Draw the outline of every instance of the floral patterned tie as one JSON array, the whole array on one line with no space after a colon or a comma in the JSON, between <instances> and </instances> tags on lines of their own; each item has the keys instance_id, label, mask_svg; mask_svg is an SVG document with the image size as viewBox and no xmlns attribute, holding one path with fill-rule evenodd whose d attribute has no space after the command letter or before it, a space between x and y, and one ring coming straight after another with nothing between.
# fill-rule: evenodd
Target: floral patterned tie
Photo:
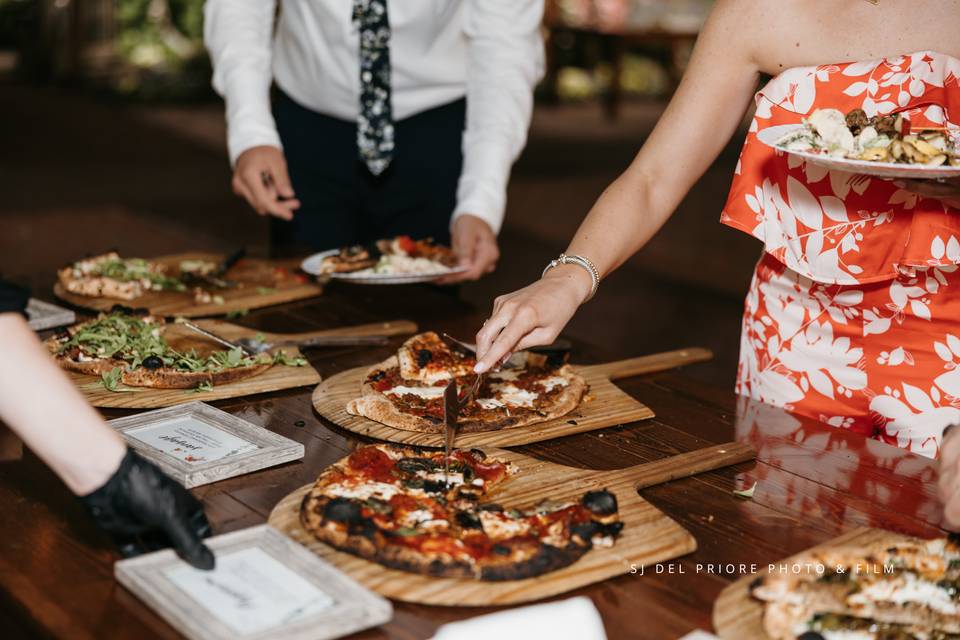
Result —
<instances>
[{"instance_id":1,"label":"floral patterned tie","mask_svg":"<svg viewBox=\"0 0 960 640\"><path fill-rule=\"evenodd\" d=\"M360 101L357 125L357 143L359 156L373 175L380 175L390 164L394 149L394 132L391 96L391 72L389 42L391 34L387 10L387 0L353 0L353 22L359 33L360 52Z\"/></svg>"}]
</instances>

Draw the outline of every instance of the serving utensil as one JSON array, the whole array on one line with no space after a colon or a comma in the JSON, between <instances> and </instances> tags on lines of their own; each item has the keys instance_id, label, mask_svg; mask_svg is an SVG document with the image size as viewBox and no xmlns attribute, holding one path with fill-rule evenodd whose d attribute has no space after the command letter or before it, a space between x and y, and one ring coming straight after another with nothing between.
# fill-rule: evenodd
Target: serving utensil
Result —
<instances>
[{"instance_id":1,"label":"serving utensil","mask_svg":"<svg viewBox=\"0 0 960 640\"><path fill-rule=\"evenodd\" d=\"M181 275L181 279L187 284L205 284L223 289L235 287L237 283L233 281L225 280L222 277L227 271L246 255L246 247L241 247L228 255L211 271L207 273L191 272L186 272Z\"/></svg>"},{"instance_id":2,"label":"serving utensil","mask_svg":"<svg viewBox=\"0 0 960 640\"><path fill-rule=\"evenodd\" d=\"M458 415L461 407L458 397L458 388L455 378L448 383L444 391L443 399L444 403L445 447L444 470L444 487L449 486L448 480L449 470L449 460L453 448L456 432Z\"/></svg>"},{"instance_id":3,"label":"serving utensil","mask_svg":"<svg viewBox=\"0 0 960 640\"><path fill-rule=\"evenodd\" d=\"M189 321L183 320L180 324L191 330L232 350L238 349L249 357L257 354L250 351L241 344L230 341L214 333L200 327Z\"/></svg>"},{"instance_id":4,"label":"serving utensil","mask_svg":"<svg viewBox=\"0 0 960 640\"><path fill-rule=\"evenodd\" d=\"M257 354L281 347L296 347L302 350L306 348L340 346L381 346L389 343L389 339L385 336L344 336L331 335L327 336L320 336L299 340L286 340L273 343L259 340L255 338L245 337L238 340L237 344L250 353Z\"/></svg>"}]
</instances>

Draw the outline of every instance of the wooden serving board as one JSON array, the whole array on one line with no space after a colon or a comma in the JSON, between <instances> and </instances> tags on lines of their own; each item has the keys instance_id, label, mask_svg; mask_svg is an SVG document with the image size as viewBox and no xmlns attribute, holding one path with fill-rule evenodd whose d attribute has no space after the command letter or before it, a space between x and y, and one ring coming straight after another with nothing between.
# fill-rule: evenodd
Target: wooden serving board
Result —
<instances>
[{"instance_id":1,"label":"wooden serving board","mask_svg":"<svg viewBox=\"0 0 960 640\"><path fill-rule=\"evenodd\" d=\"M302 367L275 365L262 374L228 384L215 386L213 390L199 392L187 389L156 389L129 387L132 391L113 392L106 389L99 377L67 372L89 402L96 407L129 408L159 408L197 401L208 401L236 397L317 384L322 378L310 364ZM223 347L181 325L169 324L163 335L172 347L179 350L194 348L202 355ZM289 337L282 334L272 334L216 320L197 320L196 325L229 340L260 335L269 343ZM289 356L301 355L298 349L289 347L283 349ZM333 334L342 335L345 328L329 330ZM367 325L355 328L362 332L369 330ZM310 337L324 332L311 332Z\"/></svg>"},{"instance_id":2,"label":"wooden serving board","mask_svg":"<svg viewBox=\"0 0 960 640\"><path fill-rule=\"evenodd\" d=\"M268 522L343 571L366 587L394 600L444 606L481 606L514 604L545 598L636 570L643 566L681 556L696 550L696 540L679 525L640 497L637 490L664 482L753 459L756 453L745 443L728 443L624 469L609 471L582 470L543 461L511 451L487 448L488 455L516 464L520 472L484 499L510 507L527 507L544 500L578 500L586 491L607 488L617 495L623 531L612 548L592 550L572 565L536 578L499 582L432 577L390 569L333 548L317 540L302 528L299 517L300 502L312 485L305 485L282 499L271 512Z\"/></svg>"},{"instance_id":3,"label":"wooden serving board","mask_svg":"<svg viewBox=\"0 0 960 640\"><path fill-rule=\"evenodd\" d=\"M767 571L765 569L756 575L746 575L725 588L714 603L712 618L714 629L720 638L732 640L769 640L769 636L763 631L762 620L764 608L763 603L752 598L749 592L749 585ZM860 528L776 563L776 565L797 562L814 551L828 547L845 546L863 547L871 545L882 540L900 539L907 540L907 536L880 529Z\"/></svg>"},{"instance_id":4,"label":"wooden serving board","mask_svg":"<svg viewBox=\"0 0 960 640\"><path fill-rule=\"evenodd\" d=\"M57 282L54 286L54 294L62 300L77 307L98 311L107 311L117 304L149 309L151 314L166 317L176 316L189 317L213 316L265 307L314 297L322 294L322 287L296 272L299 263L294 260L270 260L254 258L244 258L228 270L222 278L239 283L236 287L225 289L203 287L209 294L223 297L222 305L214 302L200 303L195 301L193 289L182 292L171 291L149 292L133 300L127 301L110 298L82 296L68 292ZM177 274L182 260L201 260L219 263L225 256L221 254L196 252L154 257L149 259L167 266L168 273Z\"/></svg>"},{"instance_id":5,"label":"wooden serving board","mask_svg":"<svg viewBox=\"0 0 960 640\"><path fill-rule=\"evenodd\" d=\"M458 434L456 440L457 447L510 446L531 443L647 419L654 416L653 411L614 385L613 380L659 371L712 358L712 352L701 348L690 348L597 365L573 366L591 387L578 408L565 416L539 424L517 427L482 433ZM402 430L385 425L361 416L355 416L346 412L346 403L360 396L362 381L369 367L351 369L331 376L318 386L313 395L314 408L325 418L343 428L360 435L397 443L428 447L444 447L444 433L425 433Z\"/></svg>"}]
</instances>

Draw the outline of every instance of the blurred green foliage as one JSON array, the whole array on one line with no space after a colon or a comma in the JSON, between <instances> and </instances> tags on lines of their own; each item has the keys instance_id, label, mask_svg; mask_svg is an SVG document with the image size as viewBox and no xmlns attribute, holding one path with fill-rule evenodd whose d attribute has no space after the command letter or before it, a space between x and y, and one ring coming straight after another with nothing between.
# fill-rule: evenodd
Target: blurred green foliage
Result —
<instances>
[{"instance_id":1,"label":"blurred green foliage","mask_svg":"<svg viewBox=\"0 0 960 640\"><path fill-rule=\"evenodd\" d=\"M203 0L117 0L116 9L118 52L126 64L115 83L115 88L125 95L146 100L181 100L209 96L210 64L202 43L203 21Z\"/></svg>"}]
</instances>

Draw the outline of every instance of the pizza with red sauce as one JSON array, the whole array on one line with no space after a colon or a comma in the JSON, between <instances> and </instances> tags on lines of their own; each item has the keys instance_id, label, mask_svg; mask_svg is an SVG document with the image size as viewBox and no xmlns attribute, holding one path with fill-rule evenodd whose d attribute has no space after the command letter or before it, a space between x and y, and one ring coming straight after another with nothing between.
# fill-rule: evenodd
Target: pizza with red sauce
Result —
<instances>
[{"instance_id":1,"label":"pizza with red sauce","mask_svg":"<svg viewBox=\"0 0 960 640\"><path fill-rule=\"evenodd\" d=\"M521 509L486 501L486 496L518 471L512 465L489 457L479 449L452 451L445 483L443 453L385 444L363 446L322 473L301 503L300 518L304 528L318 539L334 547L391 568L435 576L499 581L531 578L570 565L594 547L611 547L622 530L616 496L608 490L586 492L578 502L544 502Z\"/></svg>"},{"instance_id":2,"label":"pizza with red sauce","mask_svg":"<svg viewBox=\"0 0 960 640\"><path fill-rule=\"evenodd\" d=\"M392 427L411 431L440 433L444 430L443 391L451 379L456 380L462 397L477 379L472 370L476 362L472 354L453 350L435 332L426 332L412 337L403 344L397 354L369 369L362 383L360 397L349 402L346 409L349 414L363 416ZM553 361L547 356L521 351L513 355L501 369L487 375L478 391L460 412L458 418L458 432L472 433L524 426L548 421L566 415L578 406L589 386L568 364Z\"/></svg>"},{"instance_id":3,"label":"pizza with red sauce","mask_svg":"<svg viewBox=\"0 0 960 640\"><path fill-rule=\"evenodd\" d=\"M457 258L449 247L437 244L430 238L417 240L405 235L380 240L366 245L356 245L342 248L337 252L323 258L320 268L321 273L338 274L353 273L369 269L381 273L396 273L421 271L432 265L441 269L448 269L457 265Z\"/></svg>"}]
</instances>

